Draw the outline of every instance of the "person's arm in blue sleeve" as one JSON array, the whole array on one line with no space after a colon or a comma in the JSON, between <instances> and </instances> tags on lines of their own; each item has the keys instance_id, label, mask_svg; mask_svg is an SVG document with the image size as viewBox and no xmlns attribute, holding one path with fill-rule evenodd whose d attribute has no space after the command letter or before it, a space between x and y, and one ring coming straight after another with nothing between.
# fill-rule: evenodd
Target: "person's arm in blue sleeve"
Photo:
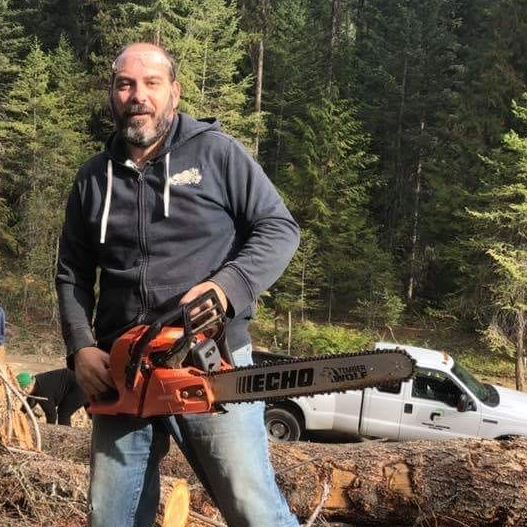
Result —
<instances>
[{"instance_id":1,"label":"person's arm in blue sleeve","mask_svg":"<svg viewBox=\"0 0 527 527\"><path fill-rule=\"evenodd\" d=\"M96 345L92 330L92 320L95 303L94 286L96 278L96 264L93 258L93 250L90 244L82 214L82 205L77 181L69 197L67 205L64 226L60 243L56 282L63 336L66 344L68 366L73 367L73 356L79 349Z\"/></svg>"}]
</instances>

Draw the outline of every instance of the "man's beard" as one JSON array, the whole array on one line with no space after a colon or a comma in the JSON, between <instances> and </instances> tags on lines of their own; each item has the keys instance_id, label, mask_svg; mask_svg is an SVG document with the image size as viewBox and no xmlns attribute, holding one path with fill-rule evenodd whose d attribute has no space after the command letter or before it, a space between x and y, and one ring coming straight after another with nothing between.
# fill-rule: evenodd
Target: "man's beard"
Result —
<instances>
[{"instance_id":1,"label":"man's beard","mask_svg":"<svg viewBox=\"0 0 527 527\"><path fill-rule=\"evenodd\" d=\"M126 142L136 147L145 148L149 147L165 137L171 126L174 114L172 109L173 105L171 96L163 113L157 118L155 118L153 128L140 121L129 120L130 116L138 113L151 112L152 110L146 105L138 104L132 105L125 110L120 116L115 115L115 121L116 127Z\"/></svg>"}]
</instances>

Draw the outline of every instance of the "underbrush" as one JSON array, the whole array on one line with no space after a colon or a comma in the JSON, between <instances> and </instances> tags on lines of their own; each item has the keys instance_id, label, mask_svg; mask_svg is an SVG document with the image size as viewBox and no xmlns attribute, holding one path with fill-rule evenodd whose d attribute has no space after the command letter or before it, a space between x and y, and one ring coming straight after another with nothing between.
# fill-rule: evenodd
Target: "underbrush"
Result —
<instances>
[{"instance_id":1,"label":"underbrush","mask_svg":"<svg viewBox=\"0 0 527 527\"><path fill-rule=\"evenodd\" d=\"M464 331L450 323L442 323L420 319L418 324L389 327L376 331L366 330L340 325L317 324L310 322L293 321L291 327L291 341L290 345L291 355L300 356L313 356L327 354L337 354L372 349L374 341L384 341L395 342L401 345L412 345L446 352L450 354L470 371L482 380L488 382L500 382L504 379L508 380L510 385L514 383L514 360L509 356L491 351L483 342L478 334ZM288 353L288 324L283 318L275 319L271 310L264 308L259 308L257 318L251 326L251 332L256 345L275 352Z\"/></svg>"}]
</instances>

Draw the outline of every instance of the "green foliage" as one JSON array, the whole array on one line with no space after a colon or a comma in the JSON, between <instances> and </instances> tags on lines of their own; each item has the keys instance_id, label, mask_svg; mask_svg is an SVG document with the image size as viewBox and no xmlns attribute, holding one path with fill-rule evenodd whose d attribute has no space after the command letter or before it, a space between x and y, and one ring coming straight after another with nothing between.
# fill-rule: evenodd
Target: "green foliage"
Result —
<instances>
[{"instance_id":1,"label":"green foliage","mask_svg":"<svg viewBox=\"0 0 527 527\"><path fill-rule=\"evenodd\" d=\"M293 327L291 348L293 354L301 356L334 355L362 351L372 344L373 338L371 334L335 325L318 325L311 322L306 322L302 324L298 324Z\"/></svg>"},{"instance_id":2,"label":"green foliage","mask_svg":"<svg viewBox=\"0 0 527 527\"><path fill-rule=\"evenodd\" d=\"M291 335L291 355L298 356L315 356L325 354L335 355L344 353L357 352L363 350L372 345L374 337L371 333L337 325L317 324L310 321L301 322L293 320ZM288 326L284 317L277 317L270 308L260 305L258 309L256 318L251 325L251 334L256 345L263 346L272 351L286 353L288 344Z\"/></svg>"},{"instance_id":3,"label":"green foliage","mask_svg":"<svg viewBox=\"0 0 527 527\"><path fill-rule=\"evenodd\" d=\"M33 291L42 305L52 307L54 303L54 286L55 256L63 219L63 206L78 166L92 153L93 145L86 133L86 122L80 117L88 112L83 87L87 83L68 43L63 38L56 51L50 54L44 53L38 43L34 43L9 94L8 101L3 107L7 117L0 125L0 133L6 136L4 159L0 172L5 182L5 191L8 199L17 206L12 208L12 226L10 230L24 259L24 270L32 287L25 287L25 292ZM75 95L80 88L81 94Z\"/></svg>"},{"instance_id":4,"label":"green foliage","mask_svg":"<svg viewBox=\"0 0 527 527\"><path fill-rule=\"evenodd\" d=\"M281 312L291 311L297 315L303 320L306 313L311 312L320 307L320 289L324 279L321 260L318 251L318 241L315 235L308 229L303 229L300 245L288 268L273 291L274 306Z\"/></svg>"},{"instance_id":5,"label":"green foliage","mask_svg":"<svg viewBox=\"0 0 527 527\"><path fill-rule=\"evenodd\" d=\"M481 228L480 237L473 243L489 256L489 264L493 272L492 279L487 285L492 293L492 318L487 321L487 327L484 333L487 343L496 351L514 352L517 357L517 387L523 387L523 370L522 365L527 313L527 139L521 137L513 131L504 136L503 143L505 154L498 152L495 157L494 167L507 174L507 178L496 178L490 182L487 189L482 195L482 207L469 213ZM518 118L527 124L527 105L515 104L514 111ZM523 103L527 103L526 96Z\"/></svg>"},{"instance_id":6,"label":"green foliage","mask_svg":"<svg viewBox=\"0 0 527 527\"><path fill-rule=\"evenodd\" d=\"M384 291L394 292L398 288L390 256L379 247L376 233L368 213L370 188L375 184L374 157L368 152L369 136L364 133L352 107L343 100L327 98L317 104L310 105L305 119L295 119L296 127L287 138L286 147L290 149L292 162L286 167L291 208L304 229L311 233L309 261L316 271L313 275L320 297L331 299L327 311L327 318L337 315L341 317L349 312L349 306L368 299ZM303 299L297 278L297 288L289 288L297 300ZM304 247L289 273L294 273L295 265L302 262ZM314 311L319 306L313 302L310 307ZM295 274L300 275L301 267Z\"/></svg>"},{"instance_id":7,"label":"green foliage","mask_svg":"<svg viewBox=\"0 0 527 527\"><path fill-rule=\"evenodd\" d=\"M377 292L369 299L360 299L356 308L352 310L353 315L355 319L361 322L371 329L380 327L397 325L400 321L406 306L399 296L386 290Z\"/></svg>"}]
</instances>

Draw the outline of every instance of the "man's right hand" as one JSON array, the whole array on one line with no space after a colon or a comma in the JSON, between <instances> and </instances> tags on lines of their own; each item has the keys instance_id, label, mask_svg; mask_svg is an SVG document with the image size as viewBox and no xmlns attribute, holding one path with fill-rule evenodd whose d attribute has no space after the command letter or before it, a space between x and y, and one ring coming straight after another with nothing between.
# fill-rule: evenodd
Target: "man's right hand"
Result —
<instances>
[{"instance_id":1,"label":"man's right hand","mask_svg":"<svg viewBox=\"0 0 527 527\"><path fill-rule=\"evenodd\" d=\"M84 347L74 354L75 372L77 382L86 395L90 400L94 400L100 395L116 387L110 373L110 358L108 353L96 347Z\"/></svg>"}]
</instances>

